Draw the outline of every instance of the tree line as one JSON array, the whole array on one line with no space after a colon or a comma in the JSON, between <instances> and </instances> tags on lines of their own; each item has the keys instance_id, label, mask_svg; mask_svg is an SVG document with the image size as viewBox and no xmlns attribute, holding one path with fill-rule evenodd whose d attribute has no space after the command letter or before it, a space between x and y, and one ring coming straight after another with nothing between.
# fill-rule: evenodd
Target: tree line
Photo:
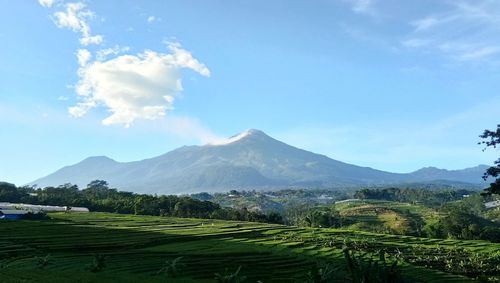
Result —
<instances>
[{"instance_id":1,"label":"tree line","mask_svg":"<svg viewBox=\"0 0 500 283\"><path fill-rule=\"evenodd\" d=\"M55 187L35 188L26 186L20 187L7 183L0 183L0 202L27 203L33 204L63 206L80 206L87 207L90 211L130 214L195 218L230 220L261 222L282 224L283 220L280 214L274 212L266 213L251 211L245 208L236 209L234 208L222 207L218 204L208 201L199 200L186 196L164 195L159 196L120 191L114 188L110 188L107 182L102 180L96 180L89 183L84 189L80 190L77 185L66 184Z\"/></svg>"},{"instance_id":2,"label":"tree line","mask_svg":"<svg viewBox=\"0 0 500 283\"><path fill-rule=\"evenodd\" d=\"M455 190L430 190L424 189L402 188L388 187L390 188L383 188L369 189L367 188L356 191L353 197L360 199L366 199L379 200L392 201L423 204L423 205L431 207L438 207L445 203L460 200L465 196L472 194L476 192L463 189Z\"/></svg>"}]
</instances>

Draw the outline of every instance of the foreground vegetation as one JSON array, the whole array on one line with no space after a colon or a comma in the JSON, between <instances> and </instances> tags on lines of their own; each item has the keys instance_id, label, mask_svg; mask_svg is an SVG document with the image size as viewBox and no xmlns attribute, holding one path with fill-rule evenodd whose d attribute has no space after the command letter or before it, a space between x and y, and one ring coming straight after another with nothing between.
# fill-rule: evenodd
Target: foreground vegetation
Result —
<instances>
[{"instance_id":1,"label":"foreground vegetation","mask_svg":"<svg viewBox=\"0 0 500 283\"><path fill-rule=\"evenodd\" d=\"M237 282L325 282L363 282L355 276L371 275L372 283L383 276L401 277L397 282L466 282L474 278L493 282L500 279L500 245L482 241L443 240L362 232L342 229L302 228L260 223L163 217L123 215L107 213L74 214L51 213L51 220L13 221L0 221L0 276L3 282Z\"/></svg>"}]
</instances>

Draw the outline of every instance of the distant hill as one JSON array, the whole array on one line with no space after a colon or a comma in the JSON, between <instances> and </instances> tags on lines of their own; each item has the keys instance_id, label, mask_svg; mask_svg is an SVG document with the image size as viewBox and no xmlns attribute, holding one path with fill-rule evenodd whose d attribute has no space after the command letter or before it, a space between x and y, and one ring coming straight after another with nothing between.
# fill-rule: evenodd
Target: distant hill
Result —
<instances>
[{"instance_id":1,"label":"distant hill","mask_svg":"<svg viewBox=\"0 0 500 283\"><path fill-rule=\"evenodd\" d=\"M90 157L76 164L65 167L47 176L31 182L40 186L54 186L66 183L73 183L82 187L96 179L107 180L111 185L123 190L152 193L184 193L204 191L226 191L232 189L268 189L306 187L325 188L329 187L426 182L436 181L449 183L458 182L462 183L483 184L481 177L488 166L484 165L460 170L448 170L429 167L407 174L391 173L367 167L362 167L335 160L323 155L312 153L286 144L273 138L258 130L250 130L232 137L223 143L200 146L185 146L156 157L139 161L122 163L104 156Z\"/></svg>"},{"instance_id":2,"label":"distant hill","mask_svg":"<svg viewBox=\"0 0 500 283\"><path fill-rule=\"evenodd\" d=\"M482 183L481 177L489 166L483 165L478 166L464 169L460 170L451 170L441 169L434 167L426 167L418 170L410 174L414 181L420 181L439 180L446 181L444 180L455 181L470 183Z\"/></svg>"}]
</instances>

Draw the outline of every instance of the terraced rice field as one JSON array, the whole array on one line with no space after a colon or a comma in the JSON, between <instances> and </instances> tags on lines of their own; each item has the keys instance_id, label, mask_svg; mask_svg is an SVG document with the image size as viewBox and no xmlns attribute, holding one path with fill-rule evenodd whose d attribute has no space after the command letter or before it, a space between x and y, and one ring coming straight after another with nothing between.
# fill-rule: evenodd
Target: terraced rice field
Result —
<instances>
[{"instance_id":1,"label":"terraced rice field","mask_svg":"<svg viewBox=\"0 0 500 283\"><path fill-rule=\"evenodd\" d=\"M500 245L481 241L462 241L429 239L332 229L312 229L244 222L123 215L104 213L74 214L55 213L50 215L53 219L46 221L0 221L0 282L214 282L214 273L234 272L240 265L242 274L248 277L247 282L304 282L306 275L314 266L329 263L339 267L338 282L346 282L347 272L342 271L345 264L341 248L346 244L359 251L376 253L382 250L395 256L403 254L405 261L400 265L405 276L416 282L471 282L470 278L455 274L446 273L446 267L438 261L418 262L424 257L435 258L452 256L458 260L468 254L490 256L500 251ZM181 257L180 277L173 279L157 274L167 260ZM87 267L93 262L96 254L104 255L105 265L100 272L90 272ZM51 254L46 265L40 266L39 259ZM452 253L457 247L464 248L458 253Z\"/></svg>"},{"instance_id":2,"label":"terraced rice field","mask_svg":"<svg viewBox=\"0 0 500 283\"><path fill-rule=\"evenodd\" d=\"M343 203L334 205L335 209L339 211L346 221L346 225L350 225L352 229L374 232L403 235L417 235L419 230L427 223L438 221L440 217L439 213L433 209L418 205L412 204L387 201L367 200Z\"/></svg>"}]
</instances>

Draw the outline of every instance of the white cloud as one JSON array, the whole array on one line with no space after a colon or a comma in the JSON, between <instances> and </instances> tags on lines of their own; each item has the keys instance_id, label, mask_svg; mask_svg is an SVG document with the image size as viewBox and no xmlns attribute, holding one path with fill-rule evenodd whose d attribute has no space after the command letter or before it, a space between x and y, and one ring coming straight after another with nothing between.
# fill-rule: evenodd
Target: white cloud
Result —
<instances>
[{"instance_id":1,"label":"white cloud","mask_svg":"<svg viewBox=\"0 0 500 283\"><path fill-rule=\"evenodd\" d=\"M171 52L167 54L147 50L137 55L123 55L104 61L94 61L79 69L80 79L76 87L77 94L81 97L81 102L69 109L70 114L76 117L80 117L86 114L90 109L100 105L105 106L112 114L101 122L105 125L122 124L128 127L137 119L146 119L153 120L163 116L172 109L175 97L183 90L181 80L180 69L188 68L204 76L210 76L209 69L192 56L190 52L184 49L178 44L169 44L169 48Z\"/></svg>"},{"instance_id":2,"label":"white cloud","mask_svg":"<svg viewBox=\"0 0 500 283\"><path fill-rule=\"evenodd\" d=\"M80 66L83 67L89 62L92 56L90 52L86 49L79 49L77 53L77 58Z\"/></svg>"},{"instance_id":3,"label":"white cloud","mask_svg":"<svg viewBox=\"0 0 500 283\"><path fill-rule=\"evenodd\" d=\"M131 49L126 46L122 47L118 45L109 48L97 50L94 55L86 48L81 48L76 51L79 67L78 71L79 81L74 88L79 98L77 105L69 108L68 112L75 117L82 117L95 107L102 106L110 112L110 116L102 120L102 124L107 125L119 124L128 127L137 120L158 120L155 126L166 132L188 139L193 139L206 143L222 139L204 127L195 119L187 117L179 117L171 114L166 115L173 107L174 100L179 93L183 91L180 69L190 69L204 76L211 76L208 68L193 57L191 53L183 48L177 43L165 42L171 52L165 54L147 50L142 53L134 55L128 54L122 55ZM81 2L64 4L65 10L55 12L52 19L59 28L66 28L80 34L80 44L84 46L102 43L104 39L102 35L93 35L88 21L96 15ZM56 0L39 0L41 5L48 7L52 6ZM150 23L162 20L153 15L146 20ZM57 100L66 101L69 97L61 96ZM134 31L131 26L127 31Z\"/></svg>"},{"instance_id":4,"label":"white cloud","mask_svg":"<svg viewBox=\"0 0 500 283\"><path fill-rule=\"evenodd\" d=\"M52 7L55 2L55 0L39 0L39 2L38 0L39 4L43 6L48 8Z\"/></svg>"},{"instance_id":5,"label":"white cloud","mask_svg":"<svg viewBox=\"0 0 500 283\"><path fill-rule=\"evenodd\" d=\"M66 12L61 11L54 13L55 20L56 20L55 24L62 28L69 28L76 32L89 29L87 23L82 19L90 16L93 14L86 12L81 12L86 6L82 3L68 3L66 6Z\"/></svg>"},{"instance_id":6,"label":"white cloud","mask_svg":"<svg viewBox=\"0 0 500 283\"><path fill-rule=\"evenodd\" d=\"M447 9L439 13L433 13L419 19L409 22L413 28L413 32L405 39L401 43L403 46L411 48L419 48L440 53L457 62L486 62L496 58L494 57L500 53L500 2L489 0L479 0L475 1L452 1L448 2Z\"/></svg>"},{"instance_id":7,"label":"white cloud","mask_svg":"<svg viewBox=\"0 0 500 283\"><path fill-rule=\"evenodd\" d=\"M91 29L87 21L93 17L94 17L94 13L86 8L85 4L78 2L73 3L66 3L66 11L58 11L53 14L55 24L60 28L67 28L72 30L72 31L81 33L80 43L83 45L97 44L101 44L103 41L103 36L99 35L91 35Z\"/></svg>"}]
</instances>

